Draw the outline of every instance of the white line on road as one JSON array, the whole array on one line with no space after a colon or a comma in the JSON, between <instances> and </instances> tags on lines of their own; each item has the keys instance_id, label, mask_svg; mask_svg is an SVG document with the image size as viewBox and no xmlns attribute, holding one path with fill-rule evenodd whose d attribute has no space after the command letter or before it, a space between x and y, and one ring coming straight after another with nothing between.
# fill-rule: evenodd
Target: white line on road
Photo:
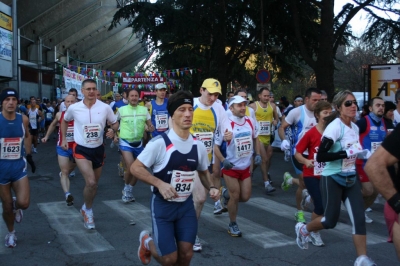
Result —
<instances>
[{"instance_id":1,"label":"white line on road","mask_svg":"<svg viewBox=\"0 0 400 266\"><path fill-rule=\"evenodd\" d=\"M239 227L242 233L242 237L249 241L262 247L266 249L273 248L290 245L296 245L295 238L293 237L289 237L279 232L260 225L245 218L238 216L237 221ZM205 203L200 219L205 219L210 222L222 228L226 232L228 228L229 221L229 217L220 215L216 217L213 213L213 204Z\"/></svg>"},{"instance_id":2,"label":"white line on road","mask_svg":"<svg viewBox=\"0 0 400 266\"><path fill-rule=\"evenodd\" d=\"M296 208L271 200L265 198L255 197L257 198L252 198L246 203L252 206L266 211L275 215L283 217L294 220L294 215L297 210ZM351 241L352 230L352 226L339 222L338 222L335 228L330 230L331 231L343 237L347 238ZM375 244L382 243L386 242L387 238L367 231L367 244ZM307 212L304 212L306 220L309 221L311 220L311 213Z\"/></svg>"},{"instance_id":3,"label":"white line on road","mask_svg":"<svg viewBox=\"0 0 400 266\"><path fill-rule=\"evenodd\" d=\"M58 238L63 250L68 254L78 254L111 250L115 250L113 246L99 233L95 230L89 230L84 228L82 216L78 210L74 208L66 206L65 202L61 202L39 203L37 204L40 210L46 215L50 225L60 236Z\"/></svg>"}]
</instances>

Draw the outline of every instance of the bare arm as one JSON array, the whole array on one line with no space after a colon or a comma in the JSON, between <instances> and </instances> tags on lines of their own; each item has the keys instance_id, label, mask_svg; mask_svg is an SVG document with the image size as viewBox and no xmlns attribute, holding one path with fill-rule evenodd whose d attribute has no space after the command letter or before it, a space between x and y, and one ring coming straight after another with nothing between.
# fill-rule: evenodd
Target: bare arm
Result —
<instances>
[{"instance_id":1,"label":"bare arm","mask_svg":"<svg viewBox=\"0 0 400 266\"><path fill-rule=\"evenodd\" d=\"M212 180L211 176L207 168L206 170L202 171L197 171L200 179L204 187L209 190L210 196L214 201L216 201L218 200L220 195L219 190L219 189L214 186Z\"/></svg>"},{"instance_id":2,"label":"bare arm","mask_svg":"<svg viewBox=\"0 0 400 266\"><path fill-rule=\"evenodd\" d=\"M295 155L294 155L296 159L299 163L304 165L308 168L313 168L314 166L313 160L310 160L304 157L303 156L303 155L296 151Z\"/></svg>"},{"instance_id":3,"label":"bare arm","mask_svg":"<svg viewBox=\"0 0 400 266\"><path fill-rule=\"evenodd\" d=\"M68 126L68 121L66 121L63 119L64 120L60 123L60 127L61 135L60 137L62 141L61 142L61 146L64 150L68 150L68 143L66 139L66 134Z\"/></svg>"},{"instance_id":4,"label":"bare arm","mask_svg":"<svg viewBox=\"0 0 400 266\"><path fill-rule=\"evenodd\" d=\"M57 113L54 119L51 124L50 124L46 133L45 137L42 138L42 142L46 143L49 138L50 134L53 132L56 127L56 126L59 121L61 116L61 112Z\"/></svg>"},{"instance_id":5,"label":"bare arm","mask_svg":"<svg viewBox=\"0 0 400 266\"><path fill-rule=\"evenodd\" d=\"M225 160L225 159L222 154L220 150L220 146L215 144L214 147L214 154L219 161L222 162Z\"/></svg>"},{"instance_id":6,"label":"bare arm","mask_svg":"<svg viewBox=\"0 0 400 266\"><path fill-rule=\"evenodd\" d=\"M274 103L270 103L272 108L273 108L273 115L274 119L273 123L275 127L278 123L279 119L279 118L278 114L276 110L276 105Z\"/></svg>"},{"instance_id":7,"label":"bare arm","mask_svg":"<svg viewBox=\"0 0 400 266\"><path fill-rule=\"evenodd\" d=\"M27 155L31 154L32 142L31 135L30 137L29 130L29 118L26 116L22 116L23 120L24 130L25 128L24 145L25 151Z\"/></svg>"},{"instance_id":8,"label":"bare arm","mask_svg":"<svg viewBox=\"0 0 400 266\"><path fill-rule=\"evenodd\" d=\"M287 123L285 119L282 119L281 125L278 130L278 133L281 140L282 140L286 139L285 132L286 128L290 126L291 125Z\"/></svg>"},{"instance_id":9,"label":"bare arm","mask_svg":"<svg viewBox=\"0 0 400 266\"><path fill-rule=\"evenodd\" d=\"M385 149L383 147L379 147L368 160L366 164L364 169L372 183L381 195L386 199L390 199L393 195L397 193L389 174L387 167L393 165L399 160L391 154Z\"/></svg>"}]
</instances>

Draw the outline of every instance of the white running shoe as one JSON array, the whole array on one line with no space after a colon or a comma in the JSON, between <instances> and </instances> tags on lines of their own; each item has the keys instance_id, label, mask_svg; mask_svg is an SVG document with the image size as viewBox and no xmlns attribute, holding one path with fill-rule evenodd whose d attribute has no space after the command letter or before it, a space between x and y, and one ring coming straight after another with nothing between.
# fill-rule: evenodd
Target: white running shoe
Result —
<instances>
[{"instance_id":1,"label":"white running shoe","mask_svg":"<svg viewBox=\"0 0 400 266\"><path fill-rule=\"evenodd\" d=\"M297 236L296 238L296 242L299 247L299 248L304 249L308 249L308 239L307 239L309 235L305 235L301 232L301 228L304 226L307 226L303 223L297 223L295 227L295 231Z\"/></svg>"},{"instance_id":2,"label":"white running shoe","mask_svg":"<svg viewBox=\"0 0 400 266\"><path fill-rule=\"evenodd\" d=\"M214 209L213 213L215 214L213 215L217 215L222 214L223 207L222 207L220 199L219 201L215 202Z\"/></svg>"},{"instance_id":3,"label":"white running shoe","mask_svg":"<svg viewBox=\"0 0 400 266\"><path fill-rule=\"evenodd\" d=\"M13 248L16 247L17 243L16 244L17 238L14 231L13 233L8 233L5 238L5 246L9 248Z\"/></svg>"},{"instance_id":4,"label":"white running shoe","mask_svg":"<svg viewBox=\"0 0 400 266\"><path fill-rule=\"evenodd\" d=\"M202 250L202 243L201 245L200 240L198 236L196 235L195 243L194 243L193 247L193 251L194 251L198 252Z\"/></svg>"},{"instance_id":5,"label":"white running shoe","mask_svg":"<svg viewBox=\"0 0 400 266\"><path fill-rule=\"evenodd\" d=\"M84 211L86 210L81 209L80 211L84 219L84 224L85 228L90 229L95 229L94 216L92 211L90 212Z\"/></svg>"},{"instance_id":6,"label":"white running shoe","mask_svg":"<svg viewBox=\"0 0 400 266\"><path fill-rule=\"evenodd\" d=\"M311 232L308 238L309 242L310 242L315 246L321 247L324 246L324 242L322 240L319 232L315 233L316 232Z\"/></svg>"},{"instance_id":7,"label":"white running shoe","mask_svg":"<svg viewBox=\"0 0 400 266\"><path fill-rule=\"evenodd\" d=\"M374 221L366 215L368 214L366 213L365 213L365 222L367 223L371 223Z\"/></svg>"},{"instance_id":8,"label":"white running shoe","mask_svg":"<svg viewBox=\"0 0 400 266\"><path fill-rule=\"evenodd\" d=\"M15 216L15 222L20 223L21 223L23 216L23 211L20 209L16 209L16 197L13 197L13 209Z\"/></svg>"},{"instance_id":9,"label":"white running shoe","mask_svg":"<svg viewBox=\"0 0 400 266\"><path fill-rule=\"evenodd\" d=\"M372 261L373 260L369 258L369 257L365 255L360 255L362 256L359 256L356 260L354 264L354 266L377 266L377 264Z\"/></svg>"},{"instance_id":10,"label":"white running shoe","mask_svg":"<svg viewBox=\"0 0 400 266\"><path fill-rule=\"evenodd\" d=\"M132 189L126 188L125 187L122 191L122 201L125 203L131 202L135 201L135 199L133 195Z\"/></svg>"},{"instance_id":11,"label":"white running shoe","mask_svg":"<svg viewBox=\"0 0 400 266\"><path fill-rule=\"evenodd\" d=\"M76 175L75 171L73 171L69 174L69 178L71 178L75 176Z\"/></svg>"},{"instance_id":12,"label":"white running shoe","mask_svg":"<svg viewBox=\"0 0 400 266\"><path fill-rule=\"evenodd\" d=\"M33 153L37 154L37 149L35 148L33 148Z\"/></svg>"},{"instance_id":13,"label":"white running shoe","mask_svg":"<svg viewBox=\"0 0 400 266\"><path fill-rule=\"evenodd\" d=\"M302 197L301 206L302 210L305 210L307 206L306 205L307 201L307 197L309 197L309 194L307 189L303 189L302 192Z\"/></svg>"},{"instance_id":14,"label":"white running shoe","mask_svg":"<svg viewBox=\"0 0 400 266\"><path fill-rule=\"evenodd\" d=\"M364 211L368 212L372 212L372 209L369 207Z\"/></svg>"}]
</instances>

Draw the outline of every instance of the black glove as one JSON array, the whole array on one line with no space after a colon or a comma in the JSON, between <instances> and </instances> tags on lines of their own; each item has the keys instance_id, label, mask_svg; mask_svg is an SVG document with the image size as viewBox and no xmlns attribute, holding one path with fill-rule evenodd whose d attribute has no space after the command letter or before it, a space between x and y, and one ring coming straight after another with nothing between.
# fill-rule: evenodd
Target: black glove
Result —
<instances>
[{"instance_id":1,"label":"black glove","mask_svg":"<svg viewBox=\"0 0 400 266\"><path fill-rule=\"evenodd\" d=\"M30 154L26 155L26 157L27 161L31 167L32 173L35 173L36 169L35 163L34 162L32 158L32 156L33 155Z\"/></svg>"},{"instance_id":2,"label":"black glove","mask_svg":"<svg viewBox=\"0 0 400 266\"><path fill-rule=\"evenodd\" d=\"M223 162L223 168L227 170L229 170L233 168L234 166L234 164L233 164L227 160L225 159Z\"/></svg>"}]
</instances>

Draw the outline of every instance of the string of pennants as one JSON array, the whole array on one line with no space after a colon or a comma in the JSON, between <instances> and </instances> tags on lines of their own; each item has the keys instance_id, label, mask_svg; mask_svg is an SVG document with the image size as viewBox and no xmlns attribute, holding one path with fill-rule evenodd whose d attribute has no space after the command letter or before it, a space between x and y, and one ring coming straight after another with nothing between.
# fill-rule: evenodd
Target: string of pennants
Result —
<instances>
[{"instance_id":1,"label":"string of pennants","mask_svg":"<svg viewBox=\"0 0 400 266\"><path fill-rule=\"evenodd\" d=\"M99 70L92 68L88 68L72 65L68 65L68 69L73 71L79 74L85 75L93 77L117 77L121 78L128 77L144 77L157 76L161 77L168 78L180 77L186 75L191 75L194 73L201 72L200 69L191 68L187 67L168 70L158 71L152 71L151 73L139 72L122 72L106 70Z\"/></svg>"}]
</instances>

